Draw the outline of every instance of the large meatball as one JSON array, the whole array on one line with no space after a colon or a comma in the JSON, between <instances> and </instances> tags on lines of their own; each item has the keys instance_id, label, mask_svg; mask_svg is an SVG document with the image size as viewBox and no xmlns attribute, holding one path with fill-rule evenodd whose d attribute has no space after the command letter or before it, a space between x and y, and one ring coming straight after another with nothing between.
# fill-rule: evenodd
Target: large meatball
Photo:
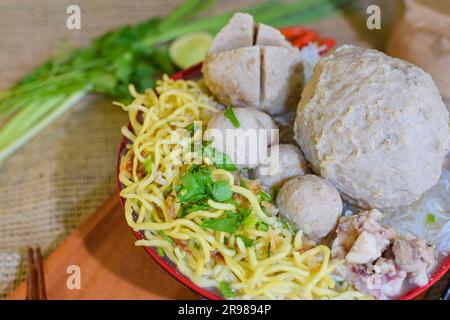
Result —
<instances>
[{"instance_id":1,"label":"large meatball","mask_svg":"<svg viewBox=\"0 0 450 320\"><path fill-rule=\"evenodd\" d=\"M205 83L220 103L237 107L255 107L272 115L276 115L294 110L300 98L304 78L303 73L303 66L299 50L291 45L278 30L269 26L262 24L255 25L252 16L244 13L236 13L217 35L212 44L205 58L202 69Z\"/></svg>"},{"instance_id":2,"label":"large meatball","mask_svg":"<svg viewBox=\"0 0 450 320\"><path fill-rule=\"evenodd\" d=\"M281 215L300 229L311 239L316 239L324 237L333 230L337 223L338 219L342 212L343 206L339 193L335 187L325 180L315 175L308 174L306 175L293 178L284 183L277 196L277 204Z\"/></svg>"},{"instance_id":3,"label":"large meatball","mask_svg":"<svg viewBox=\"0 0 450 320\"><path fill-rule=\"evenodd\" d=\"M320 60L314 71L313 77L304 90L298 107L295 128L297 141L314 171L335 185L346 199L362 207L382 208L392 208L411 203L438 181L445 155L448 151L448 112L431 77L421 69L404 61L392 58L378 51L349 46L342 46Z\"/></svg>"},{"instance_id":4,"label":"large meatball","mask_svg":"<svg viewBox=\"0 0 450 320\"><path fill-rule=\"evenodd\" d=\"M224 112L218 113L210 119L204 134L204 140L211 141L211 146L221 152L227 154L239 169L257 167L267 155L267 150L273 141L272 136L277 137L270 131L276 129L276 125L270 116L261 111L249 107L247 108L232 108L234 114L239 122L238 128L225 116ZM261 133L266 134L266 139L261 136Z\"/></svg>"},{"instance_id":5,"label":"large meatball","mask_svg":"<svg viewBox=\"0 0 450 320\"><path fill-rule=\"evenodd\" d=\"M304 175L310 172L306 161L299 150L296 146L289 144L272 145L268 151L269 156L267 157L255 171L255 177L259 179L262 184L270 188L273 187L280 187L282 183L289 179L297 176Z\"/></svg>"}]
</instances>

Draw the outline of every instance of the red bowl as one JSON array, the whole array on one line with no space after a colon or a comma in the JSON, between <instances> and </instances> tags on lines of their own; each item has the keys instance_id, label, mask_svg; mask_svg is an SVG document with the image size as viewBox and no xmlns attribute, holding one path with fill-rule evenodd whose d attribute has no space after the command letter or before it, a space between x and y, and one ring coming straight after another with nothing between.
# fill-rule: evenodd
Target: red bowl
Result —
<instances>
[{"instance_id":1,"label":"red bowl","mask_svg":"<svg viewBox=\"0 0 450 320\"><path fill-rule=\"evenodd\" d=\"M153 247L143 247L147 252L164 270L181 283L198 294L207 299L214 300L222 300L223 297L207 289L198 286L181 273L173 263L167 259L159 255ZM410 300L416 297L428 289L441 278L443 277L450 268L450 254L442 262L438 268L432 274L428 283L424 286L416 288L407 293L399 298L399 300ZM171 77L176 80L181 79L196 79L201 78L201 63L199 64L179 72ZM120 194L123 186L121 184L119 180L119 175L121 158L125 152L125 147L128 142L125 137L122 137L117 160L117 173L118 193ZM138 240L143 239L143 235L140 232L134 231L133 232ZM120 197L120 201L123 208L124 208L124 199ZM282 29L285 31L288 29Z\"/></svg>"}]
</instances>

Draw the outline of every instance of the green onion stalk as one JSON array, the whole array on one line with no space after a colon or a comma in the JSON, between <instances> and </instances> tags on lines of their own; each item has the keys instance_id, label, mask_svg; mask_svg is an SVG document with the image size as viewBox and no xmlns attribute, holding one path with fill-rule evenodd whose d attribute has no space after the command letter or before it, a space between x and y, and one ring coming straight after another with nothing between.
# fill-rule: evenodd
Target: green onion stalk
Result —
<instances>
[{"instance_id":1,"label":"green onion stalk","mask_svg":"<svg viewBox=\"0 0 450 320\"><path fill-rule=\"evenodd\" d=\"M81 98L91 93L105 94L124 103L131 101L127 86L131 83L135 85L138 91L154 86L156 81L163 73L172 74L176 69L169 56L168 49L170 42L178 37L189 33L203 31L215 34L224 26L234 12L228 12L204 18L197 18L198 14L215 2L215 0L187 0L164 19L152 18L133 26L127 26L108 32L92 41L90 46L59 54L38 67L10 89L0 93L0 163L76 104ZM256 21L272 25L277 27L304 23L327 16L338 11L341 6L350 0L308 0L285 2L271 0L258 5L239 10L252 14Z\"/></svg>"}]
</instances>

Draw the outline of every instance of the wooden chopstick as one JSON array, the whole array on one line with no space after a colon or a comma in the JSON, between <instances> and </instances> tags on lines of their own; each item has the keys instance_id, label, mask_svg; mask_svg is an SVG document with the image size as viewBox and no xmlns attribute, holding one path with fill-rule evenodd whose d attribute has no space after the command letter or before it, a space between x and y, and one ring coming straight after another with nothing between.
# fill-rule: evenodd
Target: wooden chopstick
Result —
<instances>
[{"instance_id":1,"label":"wooden chopstick","mask_svg":"<svg viewBox=\"0 0 450 320\"><path fill-rule=\"evenodd\" d=\"M46 291L44 274L43 261L41 251L39 247L35 251L32 247L28 249L27 284L27 293L26 300L47 300L47 296Z\"/></svg>"}]
</instances>

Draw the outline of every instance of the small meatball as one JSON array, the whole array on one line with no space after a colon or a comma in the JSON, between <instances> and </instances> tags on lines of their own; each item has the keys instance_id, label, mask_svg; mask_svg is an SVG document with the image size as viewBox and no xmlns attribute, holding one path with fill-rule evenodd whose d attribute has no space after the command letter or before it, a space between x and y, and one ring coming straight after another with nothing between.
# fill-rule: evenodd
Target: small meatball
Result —
<instances>
[{"instance_id":1,"label":"small meatball","mask_svg":"<svg viewBox=\"0 0 450 320\"><path fill-rule=\"evenodd\" d=\"M406 277L406 273L398 268L393 260L380 257L375 264L365 265L347 264L338 266L338 273L342 275L345 279L361 292L382 300L398 296L401 292L404 281Z\"/></svg>"},{"instance_id":2,"label":"small meatball","mask_svg":"<svg viewBox=\"0 0 450 320\"><path fill-rule=\"evenodd\" d=\"M414 238L408 239L403 239L399 238L394 240L394 244L392 250L394 255L396 264L403 270L408 273L411 283L421 286L428 284L428 272L431 270L435 263L435 251L433 247L422 240Z\"/></svg>"},{"instance_id":3,"label":"small meatball","mask_svg":"<svg viewBox=\"0 0 450 320\"><path fill-rule=\"evenodd\" d=\"M267 150L270 142L258 136L267 129L255 116L255 111L262 113L262 112L248 108L232 108L233 111L240 124L238 128L234 127L231 121L226 117L223 112L216 114L208 123L204 136L204 140L212 141L211 146L221 152L227 154L236 165L238 169L249 168L254 168L260 164L263 159L267 156Z\"/></svg>"},{"instance_id":4,"label":"small meatball","mask_svg":"<svg viewBox=\"0 0 450 320\"><path fill-rule=\"evenodd\" d=\"M259 108L267 112L272 115L278 115L295 110L301 95L301 90L304 80L303 65L301 56L297 49L291 49L283 47L278 47L268 46L266 47L261 47L261 100Z\"/></svg>"},{"instance_id":5,"label":"small meatball","mask_svg":"<svg viewBox=\"0 0 450 320\"><path fill-rule=\"evenodd\" d=\"M342 201L338 192L335 187L325 180L317 176L308 174L308 175L293 178L284 183L277 196L277 204L281 215L300 229L302 229L305 235L312 239L316 239L324 237L334 228L342 211Z\"/></svg>"},{"instance_id":6,"label":"small meatball","mask_svg":"<svg viewBox=\"0 0 450 320\"><path fill-rule=\"evenodd\" d=\"M268 151L269 156L265 159L261 165L256 169L255 174L256 178L259 178L262 184L269 188L274 187L279 187L286 181L294 177L304 175L310 172L306 161L303 157L300 150L293 145L286 144L277 145L271 146Z\"/></svg>"},{"instance_id":7,"label":"small meatball","mask_svg":"<svg viewBox=\"0 0 450 320\"><path fill-rule=\"evenodd\" d=\"M216 36L207 54L223 52L243 47L249 47L253 45L254 35L254 21L252 16L248 14L242 13L236 13L229 21L220 31Z\"/></svg>"},{"instance_id":8,"label":"small meatball","mask_svg":"<svg viewBox=\"0 0 450 320\"><path fill-rule=\"evenodd\" d=\"M221 104L237 107L258 107L260 98L260 49L256 46L235 49L206 56L202 69L205 83Z\"/></svg>"},{"instance_id":9,"label":"small meatball","mask_svg":"<svg viewBox=\"0 0 450 320\"><path fill-rule=\"evenodd\" d=\"M390 242L395 236L395 230L387 226L382 226L377 222L382 219L382 213L374 208L373 210L363 212L360 214L340 218L338 226L336 230L336 238L333 243L331 252L333 257L339 259L345 259L347 263L356 264L360 264L371 263L381 256L384 250L389 246Z\"/></svg>"}]
</instances>

